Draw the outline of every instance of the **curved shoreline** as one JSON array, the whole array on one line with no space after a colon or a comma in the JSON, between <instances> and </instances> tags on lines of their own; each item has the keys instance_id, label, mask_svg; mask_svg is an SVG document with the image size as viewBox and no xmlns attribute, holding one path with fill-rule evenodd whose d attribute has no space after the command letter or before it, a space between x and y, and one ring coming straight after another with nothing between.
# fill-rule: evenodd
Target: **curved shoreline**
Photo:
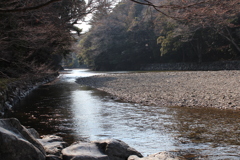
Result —
<instances>
[{"instance_id":1,"label":"curved shoreline","mask_svg":"<svg viewBox=\"0 0 240 160\"><path fill-rule=\"evenodd\" d=\"M76 82L82 85L86 85L109 93L113 96L125 101L128 102L140 103L145 105L168 106L204 107L212 107L222 109L231 109L240 110L240 71L183 71L179 72L153 72L139 73L117 74L109 74L83 78L79 78Z\"/></svg>"},{"instance_id":2,"label":"curved shoreline","mask_svg":"<svg viewBox=\"0 0 240 160\"><path fill-rule=\"evenodd\" d=\"M56 79L59 74L58 72L54 72L56 73L43 74L33 75L22 78L17 79L14 81L10 83L6 84L6 88L1 90L0 91L0 118L4 117L8 117L9 116L5 115L7 112L11 111L13 106L16 104L30 92L34 89L41 85L48 83Z\"/></svg>"}]
</instances>

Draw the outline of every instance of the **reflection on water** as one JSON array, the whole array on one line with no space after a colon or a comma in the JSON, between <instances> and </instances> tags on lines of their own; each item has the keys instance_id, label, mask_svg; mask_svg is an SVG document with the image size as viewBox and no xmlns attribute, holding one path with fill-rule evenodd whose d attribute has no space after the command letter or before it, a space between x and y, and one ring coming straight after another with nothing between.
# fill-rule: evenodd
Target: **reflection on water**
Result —
<instances>
[{"instance_id":1,"label":"reflection on water","mask_svg":"<svg viewBox=\"0 0 240 160\"><path fill-rule=\"evenodd\" d=\"M229 111L222 111L214 109L201 109L174 107L148 106L113 101L106 93L95 90L88 87L80 86L74 82L77 77L89 76L102 73L96 73L85 70L73 70L61 75L57 81L51 84L42 86L35 90L20 103L15 109L14 116L20 119L23 125L34 128L42 134L56 134L64 137L64 139L70 143L79 140L93 140L111 138L121 139L145 155L155 153L161 151L173 151L176 155L181 155L190 159L239 159L240 139L240 119L239 112Z\"/></svg>"}]
</instances>

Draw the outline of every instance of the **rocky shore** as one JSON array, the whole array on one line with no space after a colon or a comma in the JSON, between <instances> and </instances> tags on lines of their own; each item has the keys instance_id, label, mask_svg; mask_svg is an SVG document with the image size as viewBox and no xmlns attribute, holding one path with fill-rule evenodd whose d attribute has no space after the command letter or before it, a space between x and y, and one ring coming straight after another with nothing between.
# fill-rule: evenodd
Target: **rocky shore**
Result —
<instances>
[{"instance_id":1,"label":"rocky shore","mask_svg":"<svg viewBox=\"0 0 240 160\"><path fill-rule=\"evenodd\" d=\"M10 111L11 111L12 107L13 106L17 103L29 93L34 89L43 84L48 83L54 80L59 75L57 72L55 73L40 75L34 75L17 79L12 81L12 82L6 84L4 88L0 88L0 118L5 116L6 113Z\"/></svg>"},{"instance_id":2,"label":"rocky shore","mask_svg":"<svg viewBox=\"0 0 240 160\"><path fill-rule=\"evenodd\" d=\"M31 128L27 129L26 127L22 126L18 120L14 118L10 118L8 119L0 119L0 160L179 160L179 158L167 152L161 152L151 155L147 157L143 157L142 154L131 147L124 142L120 140L114 139L101 140L89 142L75 142L69 146L61 137L54 135L47 135L39 137L38 133L35 129Z\"/></svg>"},{"instance_id":3,"label":"rocky shore","mask_svg":"<svg viewBox=\"0 0 240 160\"><path fill-rule=\"evenodd\" d=\"M140 103L146 105L169 106L177 106L200 107L211 107L223 109L233 109L240 110L240 71L174 71L172 72L152 72L140 73L114 74L99 75L94 77L80 78L76 82L80 84L90 86L109 93L115 98L129 102Z\"/></svg>"}]
</instances>

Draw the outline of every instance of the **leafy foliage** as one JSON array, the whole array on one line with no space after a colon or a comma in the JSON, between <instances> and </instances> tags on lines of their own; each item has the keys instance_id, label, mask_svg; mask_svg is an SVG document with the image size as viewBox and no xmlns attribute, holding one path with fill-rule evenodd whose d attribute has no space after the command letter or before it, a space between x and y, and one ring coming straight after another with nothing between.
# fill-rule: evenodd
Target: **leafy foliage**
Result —
<instances>
[{"instance_id":1,"label":"leafy foliage","mask_svg":"<svg viewBox=\"0 0 240 160\"><path fill-rule=\"evenodd\" d=\"M156 37L152 23L150 19L141 20L146 11L142 5L135 4L128 1L123 1L114 8L112 12L104 12L105 16L96 17L103 14L98 13L95 17L94 22L92 22L93 26L88 34L87 33L80 43L80 51L79 56L82 62L86 63L94 69L99 70L126 70L139 68L139 66L145 63L150 63L156 61L156 51L159 52L157 48Z\"/></svg>"},{"instance_id":2,"label":"leafy foliage","mask_svg":"<svg viewBox=\"0 0 240 160\"><path fill-rule=\"evenodd\" d=\"M37 74L41 72L55 71L61 68L60 63L63 58L71 52L71 47L74 39L72 36L72 31L76 31L79 35L82 30L73 25L75 25L89 13L94 12L104 4L106 4L105 1L97 1L93 0L86 3L84 0L44 0L40 1L36 0L2 0L0 3L0 52L1 56L0 63L0 77L18 77L28 73Z\"/></svg>"},{"instance_id":3,"label":"leafy foliage","mask_svg":"<svg viewBox=\"0 0 240 160\"><path fill-rule=\"evenodd\" d=\"M94 69L99 70L123 70L138 69L141 65L149 63L182 62L197 62L227 60L234 60L239 59L240 52L239 43L240 38L239 7L238 0L234 0L228 3L225 1L192 0L188 1L163 0L159 2L155 1L147 1L143 0L131 2L123 0L110 12L106 11L98 12L91 23L93 25L89 33L87 33L80 43L79 59L83 63L85 63Z\"/></svg>"}]
</instances>

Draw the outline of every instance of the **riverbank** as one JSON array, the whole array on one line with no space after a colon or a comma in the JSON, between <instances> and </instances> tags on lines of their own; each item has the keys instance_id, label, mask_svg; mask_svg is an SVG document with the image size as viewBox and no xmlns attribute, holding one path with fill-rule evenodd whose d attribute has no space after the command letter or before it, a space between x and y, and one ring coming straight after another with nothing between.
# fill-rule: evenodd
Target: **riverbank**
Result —
<instances>
[{"instance_id":1,"label":"riverbank","mask_svg":"<svg viewBox=\"0 0 240 160\"><path fill-rule=\"evenodd\" d=\"M32 75L28 75L17 79L9 78L5 79L1 79L0 94L0 118L4 116L11 108L23 98L31 91L37 87L46 83L53 81L59 74L56 72L54 73L44 74Z\"/></svg>"},{"instance_id":2,"label":"riverbank","mask_svg":"<svg viewBox=\"0 0 240 160\"><path fill-rule=\"evenodd\" d=\"M240 110L240 71L182 71L178 72L154 72L140 73L118 74L113 74L94 76L95 77L79 78L76 82L80 84L90 86L109 93L115 98L128 102L140 103L145 105L168 106L176 106L199 107L211 107L223 109L233 109Z\"/></svg>"},{"instance_id":3,"label":"riverbank","mask_svg":"<svg viewBox=\"0 0 240 160\"><path fill-rule=\"evenodd\" d=\"M205 62L199 63L195 62L181 63L163 63L149 64L143 65L140 69L140 70L149 71L211 71L230 70L239 70L240 68L240 62L238 61L218 61L216 62Z\"/></svg>"}]
</instances>

